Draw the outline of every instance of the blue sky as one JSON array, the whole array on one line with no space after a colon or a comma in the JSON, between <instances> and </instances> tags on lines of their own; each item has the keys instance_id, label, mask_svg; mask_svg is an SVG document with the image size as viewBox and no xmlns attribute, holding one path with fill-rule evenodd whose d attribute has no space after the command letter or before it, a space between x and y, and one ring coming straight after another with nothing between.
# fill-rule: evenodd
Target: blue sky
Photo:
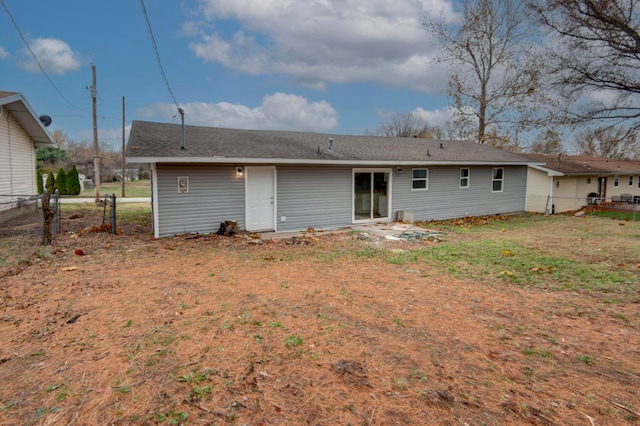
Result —
<instances>
[{"instance_id":1,"label":"blue sky","mask_svg":"<svg viewBox=\"0 0 640 426\"><path fill-rule=\"evenodd\" d=\"M148 0L144 2L167 80L179 106L184 109L186 124L233 128L295 130L356 135L374 129L392 113L414 111L434 125L444 124L450 117L446 96L447 72L434 62L434 45L420 26L425 17L448 16L454 19L452 2L447 0L197 0L168 1ZM3 7L0 11L0 90L22 92L37 114L48 114L54 119L49 131L60 129L74 139L92 141L91 96L91 63L97 67L99 141L120 147L122 129L122 96L126 97L126 131L134 119L179 123L174 103L161 74L139 0L86 1L2 0L52 82L53 86L35 62Z\"/></svg>"}]
</instances>

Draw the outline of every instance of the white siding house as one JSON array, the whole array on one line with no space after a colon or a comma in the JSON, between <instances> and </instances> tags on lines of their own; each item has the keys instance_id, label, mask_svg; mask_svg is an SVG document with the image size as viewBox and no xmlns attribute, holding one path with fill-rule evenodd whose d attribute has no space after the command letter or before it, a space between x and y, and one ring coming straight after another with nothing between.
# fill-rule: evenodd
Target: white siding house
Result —
<instances>
[{"instance_id":1,"label":"white siding house","mask_svg":"<svg viewBox=\"0 0 640 426\"><path fill-rule=\"evenodd\" d=\"M12 92L0 92L0 212L9 210L17 207L22 199L37 195L36 176L36 148L55 146L55 143L47 131L44 125L21 94Z\"/></svg>"},{"instance_id":2,"label":"white siding house","mask_svg":"<svg viewBox=\"0 0 640 426\"><path fill-rule=\"evenodd\" d=\"M527 194L527 211L543 213L560 213L580 210L589 203L616 202L633 202L634 198L640 200L640 162L615 160L602 157L530 154L522 154L532 160L544 164L544 166L530 166L528 171ZM543 199L547 200L543 206Z\"/></svg>"}]
</instances>

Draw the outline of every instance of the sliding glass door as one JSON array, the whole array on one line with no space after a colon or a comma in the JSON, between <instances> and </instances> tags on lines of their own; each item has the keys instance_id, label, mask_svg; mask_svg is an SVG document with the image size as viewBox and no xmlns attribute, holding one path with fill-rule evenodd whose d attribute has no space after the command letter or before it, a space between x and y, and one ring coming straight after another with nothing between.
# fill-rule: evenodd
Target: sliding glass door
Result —
<instances>
[{"instance_id":1,"label":"sliding glass door","mask_svg":"<svg viewBox=\"0 0 640 426\"><path fill-rule=\"evenodd\" d=\"M370 170L356 169L353 174L354 178L353 184L354 192L354 203L353 207L354 217L354 221L371 221L379 219L388 219L389 215L390 189L390 172L387 170Z\"/></svg>"}]
</instances>

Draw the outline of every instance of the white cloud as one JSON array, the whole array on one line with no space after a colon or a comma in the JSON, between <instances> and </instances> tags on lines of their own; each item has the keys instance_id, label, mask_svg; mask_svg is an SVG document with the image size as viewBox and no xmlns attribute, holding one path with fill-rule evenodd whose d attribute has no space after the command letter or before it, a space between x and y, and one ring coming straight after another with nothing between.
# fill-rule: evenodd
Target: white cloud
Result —
<instances>
[{"instance_id":1,"label":"white cloud","mask_svg":"<svg viewBox=\"0 0 640 426\"><path fill-rule=\"evenodd\" d=\"M452 122L454 118L454 111L452 107L446 107L442 109L433 110L429 111L422 108L417 108L411 112L422 118L431 126L438 126L442 127Z\"/></svg>"},{"instance_id":2,"label":"white cloud","mask_svg":"<svg viewBox=\"0 0 640 426\"><path fill-rule=\"evenodd\" d=\"M199 32L195 30L193 20L189 24L189 34L199 34L199 39L190 46L195 55L206 61L218 62L230 68L252 74L271 74L280 73L294 76L303 86L323 88L326 82L333 83L373 82L399 87L410 87L429 92L439 91L447 77L429 67L433 62L434 49L421 25L424 17L444 15L454 17L451 0L398 0L391 2L387 0L240 0L232 2L225 0L199 0L203 20ZM222 30L225 20L237 20L241 29L225 35ZM220 19L221 25L212 33L206 27Z\"/></svg>"},{"instance_id":3,"label":"white cloud","mask_svg":"<svg viewBox=\"0 0 640 426\"><path fill-rule=\"evenodd\" d=\"M590 103L596 102L601 103L607 106L614 106L620 94L612 90L594 90L589 92L583 96L585 102Z\"/></svg>"},{"instance_id":4,"label":"white cloud","mask_svg":"<svg viewBox=\"0 0 640 426\"><path fill-rule=\"evenodd\" d=\"M38 59L44 70L50 73L61 75L71 71L74 71L80 68L81 62L77 53L73 51L67 43L61 40L53 38L35 38L30 43L31 50ZM24 53L27 59L21 64L25 70L35 72L40 72L40 69L30 53L25 48Z\"/></svg>"},{"instance_id":5,"label":"white cloud","mask_svg":"<svg viewBox=\"0 0 640 426\"><path fill-rule=\"evenodd\" d=\"M1 45L0 47L0 59L4 59L9 57L10 56L9 52L5 50Z\"/></svg>"},{"instance_id":6,"label":"white cloud","mask_svg":"<svg viewBox=\"0 0 640 426\"><path fill-rule=\"evenodd\" d=\"M230 128L302 131L308 131L321 132L333 129L338 126L337 113L333 107L326 101L312 102L303 97L291 94L277 93L264 97L260 106L253 108L244 105L222 102L215 104L198 102L194 102L181 105L185 113L185 124ZM174 104L157 103L136 111L138 115L146 118L157 117L168 120L176 116L176 108Z\"/></svg>"},{"instance_id":7,"label":"white cloud","mask_svg":"<svg viewBox=\"0 0 640 426\"><path fill-rule=\"evenodd\" d=\"M426 121L429 126L437 126L441 127L451 124L454 118L454 111L453 107L448 106L442 109L430 110L426 110L420 107L418 107L409 112ZM399 113L398 111L390 111L381 109L376 111L376 115L384 120L390 120L394 115Z\"/></svg>"}]
</instances>

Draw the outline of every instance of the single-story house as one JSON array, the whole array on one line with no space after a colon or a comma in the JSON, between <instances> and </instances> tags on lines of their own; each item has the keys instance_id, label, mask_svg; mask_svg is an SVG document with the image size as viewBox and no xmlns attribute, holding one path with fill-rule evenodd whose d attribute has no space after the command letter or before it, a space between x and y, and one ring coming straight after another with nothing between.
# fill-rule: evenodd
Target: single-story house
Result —
<instances>
[{"instance_id":1,"label":"single-story house","mask_svg":"<svg viewBox=\"0 0 640 426\"><path fill-rule=\"evenodd\" d=\"M133 121L126 151L128 163L150 163L152 179L153 224L156 237L187 233L215 233L223 221L236 221L239 227L248 231L297 231L309 228L322 229L342 228L356 224L393 221L397 219L429 221L461 217L524 212L526 199L527 166L536 162L519 155L472 142L366 136L338 135L283 131L243 130Z\"/></svg>"},{"instance_id":2,"label":"single-story house","mask_svg":"<svg viewBox=\"0 0 640 426\"><path fill-rule=\"evenodd\" d=\"M18 207L25 199L37 195L36 174L36 148L43 147L56 147L55 143L45 126L51 119L47 116L42 116L42 121L37 115L21 93L0 91L0 211L6 211Z\"/></svg>"},{"instance_id":3,"label":"single-story house","mask_svg":"<svg viewBox=\"0 0 640 426\"><path fill-rule=\"evenodd\" d=\"M559 213L578 210L589 204L605 202L633 202L634 198L640 197L640 161L625 161L584 155L572 156L561 154L546 155L542 154L522 154L531 160L539 163L530 167L527 192L527 211L546 213Z\"/></svg>"}]
</instances>

